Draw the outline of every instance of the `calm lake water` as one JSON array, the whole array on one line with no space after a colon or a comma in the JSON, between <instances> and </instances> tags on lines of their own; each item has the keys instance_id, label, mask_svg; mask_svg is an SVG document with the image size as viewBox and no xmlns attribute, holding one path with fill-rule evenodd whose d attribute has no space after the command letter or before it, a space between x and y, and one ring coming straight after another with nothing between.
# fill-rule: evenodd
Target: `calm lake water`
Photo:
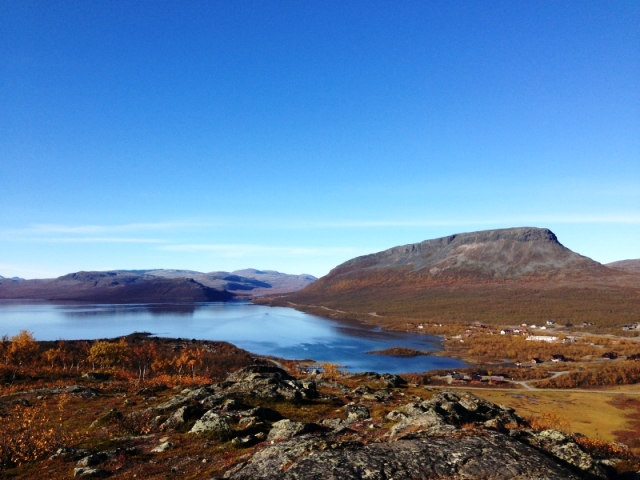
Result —
<instances>
[{"instance_id":1,"label":"calm lake water","mask_svg":"<svg viewBox=\"0 0 640 480\"><path fill-rule=\"evenodd\" d=\"M425 335L391 332L359 323L344 323L303 313L290 308L261 306L247 303L159 304L108 305L64 304L0 301L0 335L14 335L23 329L30 330L38 340L111 338L144 331L163 337L188 338L227 341L254 353L290 359L312 359L319 362L339 363L352 372L371 371L392 373L425 371L434 369L463 367L465 363L455 359L429 356L407 357L395 357L368 354L364 352L398 346L421 350L437 351L442 349L437 338Z\"/></svg>"}]
</instances>

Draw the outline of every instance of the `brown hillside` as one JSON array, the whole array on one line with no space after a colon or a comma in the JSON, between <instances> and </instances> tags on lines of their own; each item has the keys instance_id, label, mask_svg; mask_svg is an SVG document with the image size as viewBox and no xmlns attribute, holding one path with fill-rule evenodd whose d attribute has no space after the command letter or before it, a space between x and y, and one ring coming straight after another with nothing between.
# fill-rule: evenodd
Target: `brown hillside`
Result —
<instances>
[{"instance_id":1,"label":"brown hillside","mask_svg":"<svg viewBox=\"0 0 640 480\"><path fill-rule=\"evenodd\" d=\"M640 273L640 259L630 259L626 260L618 261L606 264L606 266L613 268L620 269L633 272Z\"/></svg>"},{"instance_id":2,"label":"brown hillside","mask_svg":"<svg viewBox=\"0 0 640 480\"><path fill-rule=\"evenodd\" d=\"M309 305L313 304L358 313L375 312L379 315L438 321L505 323L516 323L552 319L569 322L593 321L603 327L612 327L640 320L640 280L637 275L607 267L563 247L551 230L535 228L514 228L461 234L393 248L345 262L303 290L287 297L292 302Z\"/></svg>"}]
</instances>

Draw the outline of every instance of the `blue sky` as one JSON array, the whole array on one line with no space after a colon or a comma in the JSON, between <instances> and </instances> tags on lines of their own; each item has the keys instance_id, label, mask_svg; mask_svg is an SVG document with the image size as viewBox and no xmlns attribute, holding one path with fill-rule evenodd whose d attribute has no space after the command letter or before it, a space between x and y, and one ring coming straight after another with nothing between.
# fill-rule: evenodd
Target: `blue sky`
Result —
<instances>
[{"instance_id":1,"label":"blue sky","mask_svg":"<svg viewBox=\"0 0 640 480\"><path fill-rule=\"evenodd\" d=\"M551 228L567 247L603 262L640 256L640 1L441 1L235 1L43 1L9 0L0 2L0 275L38 278L91 269L183 268L204 271L255 268L322 275L349 258L394 246L459 232L527 225Z\"/></svg>"}]
</instances>

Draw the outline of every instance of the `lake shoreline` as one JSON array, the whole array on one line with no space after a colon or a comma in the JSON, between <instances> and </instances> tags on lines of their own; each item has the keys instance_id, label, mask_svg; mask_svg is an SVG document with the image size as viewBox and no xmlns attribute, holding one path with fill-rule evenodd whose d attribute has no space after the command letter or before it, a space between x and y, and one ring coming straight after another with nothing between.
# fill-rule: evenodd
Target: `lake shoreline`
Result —
<instances>
[{"instance_id":1,"label":"lake shoreline","mask_svg":"<svg viewBox=\"0 0 640 480\"><path fill-rule=\"evenodd\" d=\"M398 332L422 335L437 339L441 349L431 352L428 356L446 358L463 362L469 367L476 367L483 363L474 358L466 356L461 356L449 351L443 343L446 339L445 335L429 332L416 331L415 329L404 328L396 323L392 323L384 324L385 317L374 312L367 313L366 315L352 313L322 306L297 304L289 301L282 297L253 297L250 302L252 303L274 307L283 306L305 313L327 319L332 321L343 322L347 324L358 324L372 326L388 332ZM413 323L414 321L406 323Z\"/></svg>"},{"instance_id":2,"label":"lake shoreline","mask_svg":"<svg viewBox=\"0 0 640 480\"><path fill-rule=\"evenodd\" d=\"M336 319L329 316L303 312L287 307L262 305L252 302L181 304L95 305L83 303L62 304L20 302L8 304L0 301L0 335L15 335L23 329L32 331L37 340L45 341L119 338L137 331L151 332L156 337L224 341L261 356L270 356L289 360L312 359L316 362L341 364L348 372L374 371L384 373L425 372L433 370L463 368L467 364L458 359L441 356L442 346L438 337L400 332L380 328L357 319ZM399 347L420 351L431 351L434 355L409 357L370 355L364 352L382 350Z\"/></svg>"}]
</instances>

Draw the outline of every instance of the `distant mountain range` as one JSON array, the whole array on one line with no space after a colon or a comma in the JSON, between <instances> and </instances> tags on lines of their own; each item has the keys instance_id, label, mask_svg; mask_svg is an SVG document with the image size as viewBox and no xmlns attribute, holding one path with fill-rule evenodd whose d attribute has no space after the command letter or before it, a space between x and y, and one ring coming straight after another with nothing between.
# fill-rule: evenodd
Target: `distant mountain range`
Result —
<instances>
[{"instance_id":1,"label":"distant mountain range","mask_svg":"<svg viewBox=\"0 0 640 480\"><path fill-rule=\"evenodd\" d=\"M306 274L296 275L286 274L271 270L242 269L231 272L220 271L205 273L186 270L144 270L135 272L158 277L169 278L191 278L203 284L212 288L227 290L236 294L249 294L253 296L268 294L278 294L294 292L303 288L318 279L314 276Z\"/></svg>"},{"instance_id":2,"label":"distant mountain range","mask_svg":"<svg viewBox=\"0 0 640 480\"><path fill-rule=\"evenodd\" d=\"M145 303L227 301L239 296L249 296L260 295L266 292L277 294L296 291L314 281L315 277L308 275L290 275L272 271L263 271L248 269L235 272L217 272L205 273L186 270L121 270L97 272L76 272L53 279L24 280L16 281L0 277L0 299L17 299L83 301L106 303Z\"/></svg>"},{"instance_id":3,"label":"distant mountain range","mask_svg":"<svg viewBox=\"0 0 640 480\"><path fill-rule=\"evenodd\" d=\"M0 280L7 279L5 280L20 281L24 280L24 278L19 277L15 276L10 278L6 278L0 275Z\"/></svg>"},{"instance_id":4,"label":"distant mountain range","mask_svg":"<svg viewBox=\"0 0 640 480\"><path fill-rule=\"evenodd\" d=\"M563 246L553 232L544 228L522 227L459 234L391 248L380 252L355 258L336 267L326 275L302 290L287 296L287 300L297 304L316 305L352 312L450 320L456 319L489 321L499 319L517 323L521 319L573 318L596 319L604 321L637 321L640 308L640 261L632 260L603 265Z\"/></svg>"}]
</instances>

